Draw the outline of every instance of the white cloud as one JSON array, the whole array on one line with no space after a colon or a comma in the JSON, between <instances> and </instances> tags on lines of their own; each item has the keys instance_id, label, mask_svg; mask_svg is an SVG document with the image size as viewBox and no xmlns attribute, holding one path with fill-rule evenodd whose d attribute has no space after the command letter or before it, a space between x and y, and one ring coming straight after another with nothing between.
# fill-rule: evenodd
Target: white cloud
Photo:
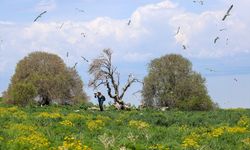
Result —
<instances>
[{"instance_id":1,"label":"white cloud","mask_svg":"<svg viewBox=\"0 0 250 150\"><path fill-rule=\"evenodd\" d=\"M64 22L62 29L59 28L63 22L49 22L47 23L39 22L23 25L7 22L0 21L0 32L4 37L5 44L4 48L6 60L14 52L16 58L11 57L11 61L22 57L28 53L35 50L43 50L57 53L61 56L65 57L65 52L70 51L71 55L75 60L79 59L79 55L85 55L86 57L93 58L104 48L111 48L115 53L119 53L118 57L123 57L123 60L140 61L144 60L167 53L178 52L193 57L219 57L241 53L249 53L250 46L247 41L250 37L249 33L250 29L250 20L243 20L245 14L237 12L233 13L226 22L219 21L224 14L224 10L206 11L199 13L189 12L181 7L181 5L168 0L162 2L139 7L132 13L130 18L119 19L115 19L107 17L101 17L85 22L74 22L69 20ZM38 5L37 9L53 9L57 6L54 0L42 0ZM221 36L217 44L213 44L213 39L217 36ZM177 36L173 36L180 25L180 32ZM188 49L185 51L182 50L182 44L187 45ZM219 28L227 28L227 31L219 32ZM244 8L247 6L237 5L235 6L238 11L240 6ZM131 26L127 25L128 19L131 19ZM81 36L81 33L85 33L86 37ZM225 44L228 37L228 45ZM245 1L244 5L250 3Z\"/></svg>"},{"instance_id":2,"label":"white cloud","mask_svg":"<svg viewBox=\"0 0 250 150\"><path fill-rule=\"evenodd\" d=\"M39 12L42 11L46 11L44 10L49 11L54 10L56 8L56 4L55 0L42 0L36 5L35 10Z\"/></svg>"},{"instance_id":3,"label":"white cloud","mask_svg":"<svg viewBox=\"0 0 250 150\"><path fill-rule=\"evenodd\" d=\"M8 21L1 21L0 19L0 25L13 25L13 23Z\"/></svg>"},{"instance_id":4,"label":"white cloud","mask_svg":"<svg viewBox=\"0 0 250 150\"><path fill-rule=\"evenodd\" d=\"M150 57L151 59L153 55L150 53L143 53L133 52L130 52L126 53L124 56L123 54L123 58L125 61L134 62L145 61L150 59Z\"/></svg>"}]
</instances>

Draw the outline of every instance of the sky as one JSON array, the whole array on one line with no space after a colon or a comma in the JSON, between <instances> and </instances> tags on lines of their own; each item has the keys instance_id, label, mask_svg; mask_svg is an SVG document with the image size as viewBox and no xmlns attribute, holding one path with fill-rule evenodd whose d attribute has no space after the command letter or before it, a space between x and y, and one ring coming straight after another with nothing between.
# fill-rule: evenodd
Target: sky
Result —
<instances>
[{"instance_id":1,"label":"sky","mask_svg":"<svg viewBox=\"0 0 250 150\"><path fill-rule=\"evenodd\" d=\"M108 48L112 49L114 62L121 74L121 78L124 85L127 78L130 73L134 74L137 78L142 79L147 75L148 68L147 67L151 60L172 53L181 54L192 62L193 66L193 70L200 73L206 80L206 84L208 92L214 102L218 103L221 108L250 108L250 34L250 18L248 12L250 4L250 0L203 0L203 6L198 2L194 3L193 0L91 0L0 0L0 93L6 90L10 82L11 77L14 73L16 64L25 56L34 51L44 51L57 54L61 57L68 66L73 66L75 62L79 62L76 68L82 79L85 85L84 89L90 97L91 102L97 103L93 96L94 89L87 87L90 77L87 72L88 68L88 64L84 62L80 56L84 56L90 61L99 56L103 49ZM133 93L141 89L143 86L136 82L129 90L123 101L129 102L136 105L140 104L141 97L139 94L133 95ZM221 20L232 3L234 7L225 21ZM36 17L44 11L48 11L36 22L33 22ZM216 37L220 37L215 44L214 41ZM106 90L99 89L106 95ZM69 52L69 57L65 57L67 52ZM132 24L127 25L130 19ZM85 38L80 34L84 32ZM187 49L182 49L184 44ZM179 27L179 33L175 35ZM108 99L105 103L112 100Z\"/></svg>"}]
</instances>

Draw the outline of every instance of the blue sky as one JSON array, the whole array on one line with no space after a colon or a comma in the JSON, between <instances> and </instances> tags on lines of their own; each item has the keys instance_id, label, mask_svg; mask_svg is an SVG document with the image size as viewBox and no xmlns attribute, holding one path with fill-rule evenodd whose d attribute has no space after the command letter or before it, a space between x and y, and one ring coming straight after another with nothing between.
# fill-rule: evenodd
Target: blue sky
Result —
<instances>
[{"instance_id":1,"label":"blue sky","mask_svg":"<svg viewBox=\"0 0 250 150\"><path fill-rule=\"evenodd\" d=\"M79 62L77 69L86 85L90 78L87 72L88 65L81 60L81 55L91 60L99 55L103 48L111 48L114 53L114 62L118 67L124 82L128 74L132 73L136 76L141 79L147 74L147 64L153 59L167 54L174 53L180 54L192 61L194 70L201 73L207 80L206 84L210 97L223 108L250 107L250 59L250 18L247 12L250 4L250 0L216 0L212 1L204 0L204 6L193 2L193 0L103 0L101 1L93 0L13 0L0 0L0 92L3 92L7 88L14 71L16 63L30 52L40 50L55 53L62 57L68 66L73 66L76 61ZM140 84L136 84L128 91L125 101L135 104L140 104L140 95L133 96L132 93L142 88ZM231 14L226 21L220 21L231 4L234 4ZM49 11L35 23L32 23L36 16L45 10ZM85 90L89 96L92 96L93 90L85 85ZM214 37L220 37L216 44L213 43ZM180 34L174 36L179 26L180 28ZM85 14L77 11L76 8L84 10ZM70 54L69 58L65 57L68 50ZM181 45L186 45L187 49L183 50ZM127 26L128 20L131 20L131 25ZM85 39L81 35L82 32L86 34ZM215 70L215 72L210 72L207 68ZM227 29L224 31L218 31L223 28ZM96 101L91 97L91 101ZM59 29L62 24L63 28ZM237 83L234 78L238 79Z\"/></svg>"}]
</instances>

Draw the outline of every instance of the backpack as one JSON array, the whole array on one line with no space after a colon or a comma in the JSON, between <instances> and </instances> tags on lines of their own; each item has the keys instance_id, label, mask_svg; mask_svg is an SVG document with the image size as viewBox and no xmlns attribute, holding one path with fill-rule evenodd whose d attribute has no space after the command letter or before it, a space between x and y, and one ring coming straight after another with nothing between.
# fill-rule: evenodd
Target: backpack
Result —
<instances>
[{"instance_id":1,"label":"backpack","mask_svg":"<svg viewBox=\"0 0 250 150\"><path fill-rule=\"evenodd\" d=\"M105 96L102 96L101 98L104 102L106 100Z\"/></svg>"}]
</instances>

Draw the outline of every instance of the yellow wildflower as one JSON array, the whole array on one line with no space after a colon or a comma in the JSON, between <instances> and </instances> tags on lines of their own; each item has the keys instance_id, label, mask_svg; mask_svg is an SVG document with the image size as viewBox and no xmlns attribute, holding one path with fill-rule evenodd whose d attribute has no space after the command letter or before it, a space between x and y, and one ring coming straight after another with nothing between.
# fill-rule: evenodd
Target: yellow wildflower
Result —
<instances>
[{"instance_id":1,"label":"yellow wildflower","mask_svg":"<svg viewBox=\"0 0 250 150\"><path fill-rule=\"evenodd\" d=\"M160 144L155 144L157 145L150 146L149 149L152 150L171 150L169 148Z\"/></svg>"},{"instance_id":2,"label":"yellow wildflower","mask_svg":"<svg viewBox=\"0 0 250 150\"><path fill-rule=\"evenodd\" d=\"M63 120L65 121L61 121L60 124L66 126L73 126L73 123L72 122L68 120Z\"/></svg>"},{"instance_id":3,"label":"yellow wildflower","mask_svg":"<svg viewBox=\"0 0 250 150\"><path fill-rule=\"evenodd\" d=\"M242 140L243 143L250 146L250 138L245 138L247 139Z\"/></svg>"},{"instance_id":4,"label":"yellow wildflower","mask_svg":"<svg viewBox=\"0 0 250 150\"><path fill-rule=\"evenodd\" d=\"M224 133L225 127L221 127L213 129L210 133L208 133L209 138L210 137L218 137L222 135Z\"/></svg>"},{"instance_id":5,"label":"yellow wildflower","mask_svg":"<svg viewBox=\"0 0 250 150\"><path fill-rule=\"evenodd\" d=\"M238 122L237 121L237 125L241 127L245 127L248 128L250 123L250 118L249 118L246 116L242 116Z\"/></svg>"},{"instance_id":6,"label":"yellow wildflower","mask_svg":"<svg viewBox=\"0 0 250 150\"><path fill-rule=\"evenodd\" d=\"M89 146L83 145L82 145L81 141L76 139L75 138L71 136L68 136L64 138L64 140L63 145L58 147L59 150L91 150L91 148L87 147Z\"/></svg>"},{"instance_id":7,"label":"yellow wildflower","mask_svg":"<svg viewBox=\"0 0 250 150\"><path fill-rule=\"evenodd\" d=\"M15 139L16 140L12 140L11 139L10 144L16 144L23 145L27 146L25 145L32 147L32 149L44 149L49 147L49 143L48 141L43 134L36 132L34 133L29 134L31 135L25 136L20 136Z\"/></svg>"},{"instance_id":8,"label":"yellow wildflower","mask_svg":"<svg viewBox=\"0 0 250 150\"><path fill-rule=\"evenodd\" d=\"M24 132L26 131L29 132L35 132L36 128L37 129L35 126L20 124L11 124L9 128L11 130L16 130Z\"/></svg>"},{"instance_id":9,"label":"yellow wildflower","mask_svg":"<svg viewBox=\"0 0 250 150\"><path fill-rule=\"evenodd\" d=\"M103 116L99 115L95 118L98 120L99 119L100 120L107 121L112 120L107 116Z\"/></svg>"},{"instance_id":10,"label":"yellow wildflower","mask_svg":"<svg viewBox=\"0 0 250 150\"><path fill-rule=\"evenodd\" d=\"M101 129L105 124L106 123L102 120L98 119L99 120L91 120L87 122L87 125L88 129L92 131L95 130Z\"/></svg>"},{"instance_id":11,"label":"yellow wildflower","mask_svg":"<svg viewBox=\"0 0 250 150\"><path fill-rule=\"evenodd\" d=\"M27 117L27 114L23 111L17 109L19 108L15 106L16 107L4 108L0 108L0 117L6 116L7 115L11 115L11 117L19 118L24 119L28 118Z\"/></svg>"},{"instance_id":12,"label":"yellow wildflower","mask_svg":"<svg viewBox=\"0 0 250 150\"><path fill-rule=\"evenodd\" d=\"M38 117L45 118L51 118L52 119L61 118L61 115L58 113L51 113L45 112L41 112L38 116Z\"/></svg>"},{"instance_id":13,"label":"yellow wildflower","mask_svg":"<svg viewBox=\"0 0 250 150\"><path fill-rule=\"evenodd\" d=\"M196 148L200 147L198 143L199 137L196 133L190 133L192 134L188 136L183 140L182 145L182 147L187 148Z\"/></svg>"},{"instance_id":14,"label":"yellow wildflower","mask_svg":"<svg viewBox=\"0 0 250 150\"><path fill-rule=\"evenodd\" d=\"M150 126L147 122L141 121L140 121L133 120L129 121L129 126L134 127L138 129L144 129L149 127Z\"/></svg>"},{"instance_id":15,"label":"yellow wildflower","mask_svg":"<svg viewBox=\"0 0 250 150\"><path fill-rule=\"evenodd\" d=\"M14 112L18 111L18 107L16 106L14 106L6 109L10 112Z\"/></svg>"},{"instance_id":16,"label":"yellow wildflower","mask_svg":"<svg viewBox=\"0 0 250 150\"><path fill-rule=\"evenodd\" d=\"M83 115L75 113L69 113L68 115L64 117L66 120L70 120L71 121L83 119L85 117Z\"/></svg>"},{"instance_id":17,"label":"yellow wildflower","mask_svg":"<svg viewBox=\"0 0 250 150\"><path fill-rule=\"evenodd\" d=\"M247 132L247 128L245 127L228 127L226 128L227 132L232 133L246 133Z\"/></svg>"}]
</instances>

